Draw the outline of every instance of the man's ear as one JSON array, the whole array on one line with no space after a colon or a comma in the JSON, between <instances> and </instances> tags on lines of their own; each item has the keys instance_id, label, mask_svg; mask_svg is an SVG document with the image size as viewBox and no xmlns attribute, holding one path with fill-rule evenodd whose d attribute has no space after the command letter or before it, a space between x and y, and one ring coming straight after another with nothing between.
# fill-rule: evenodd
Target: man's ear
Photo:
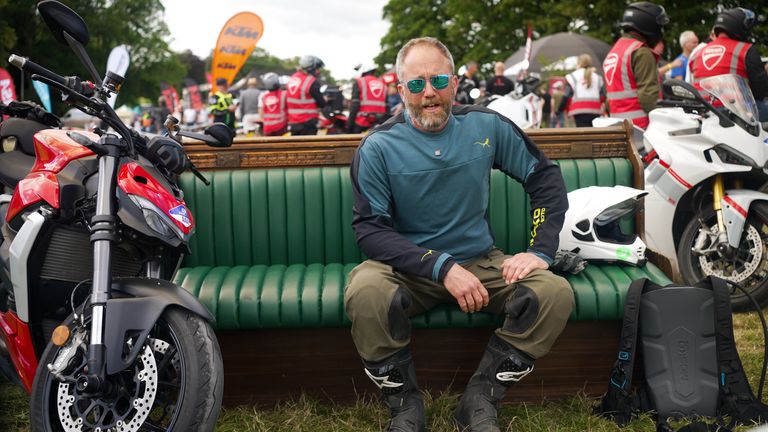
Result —
<instances>
[{"instance_id":1,"label":"man's ear","mask_svg":"<svg viewBox=\"0 0 768 432\"><path fill-rule=\"evenodd\" d=\"M404 99L405 101L405 93L404 95L405 90L403 84L399 83L398 82L397 87L398 93L403 101Z\"/></svg>"},{"instance_id":2,"label":"man's ear","mask_svg":"<svg viewBox=\"0 0 768 432\"><path fill-rule=\"evenodd\" d=\"M457 76L456 75L452 75L451 78L452 81L453 95L452 95L455 100L457 94L458 88L458 84L459 80Z\"/></svg>"}]
</instances>

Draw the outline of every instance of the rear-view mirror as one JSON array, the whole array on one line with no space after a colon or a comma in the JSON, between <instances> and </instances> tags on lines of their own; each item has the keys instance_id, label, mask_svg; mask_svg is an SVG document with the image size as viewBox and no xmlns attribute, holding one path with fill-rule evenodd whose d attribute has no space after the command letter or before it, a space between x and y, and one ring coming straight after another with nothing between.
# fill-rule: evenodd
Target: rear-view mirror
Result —
<instances>
[{"instance_id":1,"label":"rear-view mirror","mask_svg":"<svg viewBox=\"0 0 768 432\"><path fill-rule=\"evenodd\" d=\"M38 11L58 42L65 45L69 45L64 35L65 33L85 47L89 43L89 34L86 23L78 14L64 4L54 0L44 0L37 4Z\"/></svg>"}]
</instances>

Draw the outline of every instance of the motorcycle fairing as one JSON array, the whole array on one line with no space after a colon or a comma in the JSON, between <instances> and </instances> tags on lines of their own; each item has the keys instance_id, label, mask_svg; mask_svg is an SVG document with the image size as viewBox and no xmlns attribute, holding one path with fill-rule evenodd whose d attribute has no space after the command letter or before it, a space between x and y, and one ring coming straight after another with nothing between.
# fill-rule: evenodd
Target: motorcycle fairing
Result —
<instances>
[{"instance_id":1,"label":"motorcycle fairing","mask_svg":"<svg viewBox=\"0 0 768 432\"><path fill-rule=\"evenodd\" d=\"M27 392L31 392L32 385L38 363L30 330L28 324L19 319L11 310L4 313L0 312L0 332L4 340L15 368L24 387Z\"/></svg>"},{"instance_id":2,"label":"motorcycle fairing","mask_svg":"<svg viewBox=\"0 0 768 432\"><path fill-rule=\"evenodd\" d=\"M91 150L76 142L66 135L67 131L50 129L38 132L34 137L36 160L31 172L48 171L54 173L58 173L72 161L81 158L95 155ZM98 141L99 137L95 134L83 131L77 132L85 136L94 141Z\"/></svg>"},{"instance_id":3,"label":"motorcycle fairing","mask_svg":"<svg viewBox=\"0 0 768 432\"><path fill-rule=\"evenodd\" d=\"M721 203L723 214L729 245L735 248L738 248L742 233L749 211L752 201L768 201L768 194L751 190L741 189L734 189L726 191Z\"/></svg>"},{"instance_id":4,"label":"motorcycle fairing","mask_svg":"<svg viewBox=\"0 0 768 432\"><path fill-rule=\"evenodd\" d=\"M170 306L178 306L200 316L210 322L215 322L215 318L199 300L187 291L175 284L161 279L138 278L113 279L112 288L112 293L124 293L130 297L112 298L107 301L107 309L105 330L106 360L106 374L113 374L121 371L133 364L145 342L149 332L164 310ZM123 357L123 345L127 332L138 333L127 356Z\"/></svg>"},{"instance_id":5,"label":"motorcycle fairing","mask_svg":"<svg viewBox=\"0 0 768 432\"><path fill-rule=\"evenodd\" d=\"M95 155L92 151L69 138L63 130L44 129L34 135L34 145L36 157L29 174L18 183L5 220L10 223L21 211L36 203L44 201L52 207L56 209L60 208L60 186L56 175L64 169L74 160ZM92 139L98 140L98 136L88 132L81 132Z\"/></svg>"},{"instance_id":6,"label":"motorcycle fairing","mask_svg":"<svg viewBox=\"0 0 768 432\"><path fill-rule=\"evenodd\" d=\"M121 165L118 176L118 187L127 194L136 195L148 200L164 212L185 235L191 234L194 229L194 221L191 213L187 208L184 201L178 199L148 172L140 165L134 162Z\"/></svg>"},{"instance_id":7,"label":"motorcycle fairing","mask_svg":"<svg viewBox=\"0 0 768 432\"><path fill-rule=\"evenodd\" d=\"M60 192L58 179L54 173L50 172L32 172L19 182L8 209L5 220L9 223L22 211L32 205L39 202L44 201L52 207L58 209L60 206Z\"/></svg>"}]
</instances>

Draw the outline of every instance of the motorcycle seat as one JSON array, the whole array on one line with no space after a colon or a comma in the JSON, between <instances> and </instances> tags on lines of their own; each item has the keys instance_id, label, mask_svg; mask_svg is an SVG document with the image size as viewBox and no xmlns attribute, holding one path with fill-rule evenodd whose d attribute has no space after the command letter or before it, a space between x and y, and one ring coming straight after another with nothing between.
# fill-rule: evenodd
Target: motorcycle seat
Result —
<instances>
[{"instance_id":1,"label":"motorcycle seat","mask_svg":"<svg viewBox=\"0 0 768 432\"><path fill-rule=\"evenodd\" d=\"M13 190L19 181L23 179L31 170L35 160L34 156L27 155L20 151L16 150L10 152L0 153L0 183Z\"/></svg>"},{"instance_id":2,"label":"motorcycle seat","mask_svg":"<svg viewBox=\"0 0 768 432\"><path fill-rule=\"evenodd\" d=\"M0 139L4 139L8 137L16 137L17 143L17 149L27 155L31 156L35 156L33 137L39 131L50 128L50 127L36 121L22 118L15 118L11 117L0 123Z\"/></svg>"}]
</instances>

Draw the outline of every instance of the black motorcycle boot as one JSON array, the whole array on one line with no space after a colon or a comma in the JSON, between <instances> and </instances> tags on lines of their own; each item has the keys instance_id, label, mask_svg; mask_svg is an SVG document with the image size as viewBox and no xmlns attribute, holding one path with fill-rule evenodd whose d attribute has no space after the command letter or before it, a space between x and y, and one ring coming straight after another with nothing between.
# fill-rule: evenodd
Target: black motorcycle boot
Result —
<instances>
[{"instance_id":1,"label":"black motorcycle boot","mask_svg":"<svg viewBox=\"0 0 768 432\"><path fill-rule=\"evenodd\" d=\"M500 432L497 417L498 405L505 395L508 388L533 370L533 359L506 342L494 334L490 339L479 365L469 382L454 413L455 422L461 432Z\"/></svg>"},{"instance_id":2,"label":"black motorcycle boot","mask_svg":"<svg viewBox=\"0 0 768 432\"><path fill-rule=\"evenodd\" d=\"M382 399L389 409L391 421L387 432L426 432L423 398L417 384L415 370L410 349L407 347L381 362L374 363L363 361L366 373L382 392Z\"/></svg>"}]
</instances>

